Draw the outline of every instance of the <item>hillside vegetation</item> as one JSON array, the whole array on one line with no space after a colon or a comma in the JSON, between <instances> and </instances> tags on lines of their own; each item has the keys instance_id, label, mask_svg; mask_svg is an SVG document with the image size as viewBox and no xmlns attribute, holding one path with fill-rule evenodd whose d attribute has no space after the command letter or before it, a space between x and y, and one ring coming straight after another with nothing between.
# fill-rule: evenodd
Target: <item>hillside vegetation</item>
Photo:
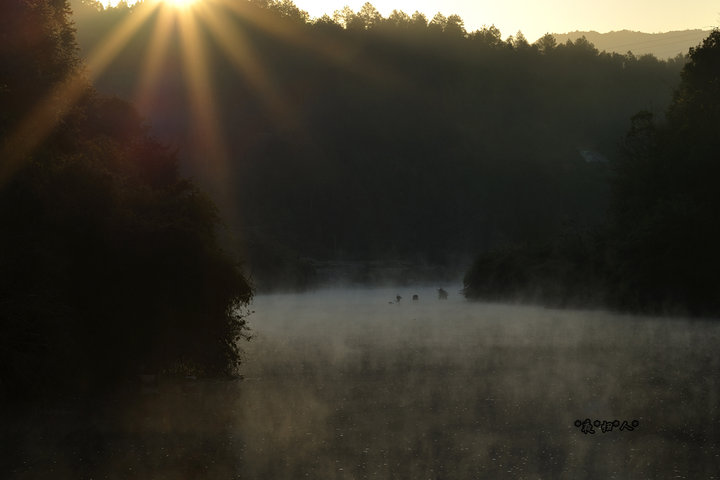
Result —
<instances>
[{"instance_id":1,"label":"hillside vegetation","mask_svg":"<svg viewBox=\"0 0 720 480\"><path fill-rule=\"evenodd\" d=\"M538 242L551 238L568 225L595 226L602 222L609 200L608 161L618 155L618 147L634 113L644 108L661 114L668 105L684 59L661 61L656 58L601 52L585 39L558 44L550 34L530 45L520 33L504 40L496 27L466 32L461 17L437 15L433 18L396 12L384 19L371 4L312 21L289 1L207 2L207 17L223 17L223 29L198 17L197 40L216 113L217 133L228 155L222 174L211 161L183 161L183 169L207 184L248 248L249 261L258 267L274 257L286 264L271 271L293 270L299 276L306 258L310 261L400 261L436 265L463 264L472 254L511 242ZM188 74L180 27L168 30L166 51L155 64L159 76L140 107L164 137L187 152L199 151L198 159L209 153L192 122L198 117L191 107L192 76ZM100 90L134 99L146 69L153 35L159 28L159 13L152 15L97 80ZM105 35L140 10L139 6L84 11L76 17L81 51L91 52Z\"/></svg>"}]
</instances>

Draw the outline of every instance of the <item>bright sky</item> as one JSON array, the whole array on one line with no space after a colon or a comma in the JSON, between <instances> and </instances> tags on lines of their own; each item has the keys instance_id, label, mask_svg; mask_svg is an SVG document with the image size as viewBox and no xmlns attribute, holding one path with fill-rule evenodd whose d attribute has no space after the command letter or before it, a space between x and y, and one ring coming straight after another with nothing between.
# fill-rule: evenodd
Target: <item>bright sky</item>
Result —
<instances>
[{"instance_id":1,"label":"bright sky","mask_svg":"<svg viewBox=\"0 0 720 480\"><path fill-rule=\"evenodd\" d=\"M624 29L652 33L691 29L707 30L720 25L720 2L716 0L493 0L370 0L385 18L394 8L412 14L415 10L425 13L429 20L438 12L448 15L455 13L464 18L466 29L470 31L494 24L502 33L503 39L521 29L528 40L532 42L546 33L562 33L594 30L602 33ZM367 0L294 0L295 4L313 17L319 17L326 13L330 15L336 10L341 10L346 4L357 12ZM100 0L106 4L116 4L118 0Z\"/></svg>"},{"instance_id":2,"label":"bright sky","mask_svg":"<svg viewBox=\"0 0 720 480\"><path fill-rule=\"evenodd\" d=\"M593 30L601 32L626 29L651 33L690 29L708 29L720 24L720 2L714 0L493 0L373 0L372 4L386 17L394 8L410 14L417 10L426 14L429 20L438 11L446 15L457 13L465 20L467 30L476 30L485 25L494 25L500 29L504 38L521 30L531 42L546 33L565 33L578 30ZM347 4L356 12L368 0L295 0L295 4L315 17L341 9Z\"/></svg>"}]
</instances>

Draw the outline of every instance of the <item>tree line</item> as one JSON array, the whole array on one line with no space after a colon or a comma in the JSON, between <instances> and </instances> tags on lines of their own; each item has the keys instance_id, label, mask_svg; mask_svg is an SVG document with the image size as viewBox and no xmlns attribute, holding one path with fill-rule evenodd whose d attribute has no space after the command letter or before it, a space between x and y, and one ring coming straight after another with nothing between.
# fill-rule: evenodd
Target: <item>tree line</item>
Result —
<instances>
[{"instance_id":1,"label":"tree line","mask_svg":"<svg viewBox=\"0 0 720 480\"><path fill-rule=\"evenodd\" d=\"M80 397L133 381L142 373L231 375L239 364L239 340L249 334L242 309L253 293L234 256L221 246L222 222L212 201L195 184L179 175L177 154L156 139L130 102L98 93L83 75L67 0L6 0L0 7L0 138L2 142L0 208L0 400L17 400L70 395ZM76 103L63 114L58 87L69 79L78 82L80 94ZM54 128L44 137L33 114L37 107L53 116ZM18 138L18 126L27 120L31 126L25 137L37 136L36 147L30 150L19 149L28 138ZM8 161L16 156L17 167L8 169Z\"/></svg>"},{"instance_id":2,"label":"tree line","mask_svg":"<svg viewBox=\"0 0 720 480\"><path fill-rule=\"evenodd\" d=\"M659 61L654 56L600 52L584 38L559 43L549 34L530 44L520 32L504 39L494 26L467 32L459 15L428 17L396 11L385 18L369 3L356 12L348 8L313 21L290 1L242 1L207 4L226 18L228 30L242 33L243 48L255 54L267 84L277 94L274 108L245 71L230 61L209 24L199 28L225 141L231 156L230 172L232 224L258 279L277 285L290 277L295 285L313 280L313 263L337 260L386 260L428 265L465 264L470 256L479 258L465 280L469 297L495 298L522 297L564 304L588 302L633 309L687 308L697 313L712 312L712 258L713 212L709 168L701 162L700 140L680 140L677 106L688 104L687 77L708 45L693 50L692 56ZM98 82L101 89L130 97L149 44L157 25L149 20ZM81 49L91 51L101 36L140 7L92 10L77 22ZM150 105L143 113L159 122L161 135L185 134L192 114L182 103L164 102L161 107ZM183 93L182 50L173 40L162 65L162 91ZM185 171L202 177L202 166L183 161ZM681 149L688 148L698 167L689 168ZM695 114L698 129L705 111L698 106L683 119ZM707 191L702 202L688 185ZM703 128L716 128L711 119Z\"/></svg>"},{"instance_id":3,"label":"tree line","mask_svg":"<svg viewBox=\"0 0 720 480\"><path fill-rule=\"evenodd\" d=\"M227 30L241 34L243 50L251 52L275 96L274 106L248 73L230 60L214 28L198 19L199 44L203 45L222 132L231 158L229 175L232 195L220 202L220 207L236 213L229 221L242 243L259 279L265 271L306 280L313 261L352 260L396 260L435 265L462 264L477 253L510 243L547 241L571 223L593 228L602 222L609 200L609 160L618 155L620 142L632 115L643 108L661 113L670 101L684 58L661 61L654 57L600 52L584 39L559 44L548 34L531 45L520 32L504 39L494 26L468 32L459 16L408 14L397 11L385 18L369 3L356 12L348 8L312 21L290 1L240 0L233 2L207 2L206 7L226 18ZM185 95L183 53L174 32L162 64L161 86L144 112L163 135L184 146L193 115L184 104L166 101L169 94ZM128 98L133 95L153 33L159 28L152 17L97 82L98 88ZM92 51L102 36L140 8L91 9L76 19L81 50ZM183 170L202 179L203 166L183 161Z\"/></svg>"},{"instance_id":4,"label":"tree line","mask_svg":"<svg viewBox=\"0 0 720 480\"><path fill-rule=\"evenodd\" d=\"M720 283L717 273L720 269L720 258L717 247L720 236L720 197L716 186L720 173L717 160L720 134L720 31L716 29L697 47L690 49L689 60L681 72L679 85L662 117L644 110L634 115L620 152L611 165L611 200L606 221L594 232L574 231L541 245L524 245L487 252L479 256L465 278L466 294L472 298L510 298L518 295L556 303L580 303L589 301L626 310L660 312L677 312L714 316L720 315Z\"/></svg>"}]
</instances>

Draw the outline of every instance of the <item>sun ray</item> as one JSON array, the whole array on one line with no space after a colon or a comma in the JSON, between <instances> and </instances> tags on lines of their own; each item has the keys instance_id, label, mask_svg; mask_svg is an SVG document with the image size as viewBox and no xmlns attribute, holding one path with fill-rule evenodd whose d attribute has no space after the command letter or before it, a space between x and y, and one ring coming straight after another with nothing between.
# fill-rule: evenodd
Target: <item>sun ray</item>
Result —
<instances>
[{"instance_id":1,"label":"sun ray","mask_svg":"<svg viewBox=\"0 0 720 480\"><path fill-rule=\"evenodd\" d=\"M147 2L139 5L132 12L115 31L113 31L107 39L89 55L85 62L91 80L93 80L103 72L107 66L127 44L132 35L141 27L159 5L157 2Z\"/></svg>"},{"instance_id":2,"label":"sun ray","mask_svg":"<svg viewBox=\"0 0 720 480\"><path fill-rule=\"evenodd\" d=\"M198 14L209 27L210 32L218 42L225 54L231 61L234 67L249 80L251 85L260 95L260 100L264 102L273 116L274 120L290 128L298 128L298 123L294 114L290 109L288 102L284 100L278 90L273 84L273 80L267 74L260 61L249 46L249 42L246 36L224 17L219 14L217 8L206 8L197 9Z\"/></svg>"},{"instance_id":3,"label":"sun ray","mask_svg":"<svg viewBox=\"0 0 720 480\"><path fill-rule=\"evenodd\" d=\"M158 16L148 50L141 71L141 77L138 84L134 98L136 98L137 106L140 111L144 110L150 105L153 88L156 86L161 70L164 58L169 46L175 17L170 9L161 7L159 9Z\"/></svg>"},{"instance_id":4,"label":"sun ray","mask_svg":"<svg viewBox=\"0 0 720 480\"><path fill-rule=\"evenodd\" d=\"M244 74L276 120L287 127L296 127L300 123L279 89L273 86L273 82L250 47L246 36L214 8L222 6L234 14L252 22L275 37L326 56L340 67L386 85L396 84L399 88L409 88L408 83L389 70L354 54L340 44L322 41L315 35L308 35L305 25L282 18L273 13L243 2L228 0L200 0L196 3L184 2L184 5L149 0L134 7L132 13L87 57L84 70L68 77L30 111L5 140L0 150L5 160L0 167L0 187L4 184L19 167L23 159L40 144L89 88L89 83L100 75L125 46L133 35L159 6L163 7L158 18L135 94L141 108L151 101L152 88L160 74L163 54L168 50L174 21L178 23L184 70L188 85L188 95L194 122L194 136L208 162L206 172L215 182L226 177L229 156L221 134L221 124L211 89L208 67L197 20L202 19L236 69Z\"/></svg>"},{"instance_id":5,"label":"sun ray","mask_svg":"<svg viewBox=\"0 0 720 480\"><path fill-rule=\"evenodd\" d=\"M85 69L74 72L58 85L23 118L12 132L5 140L0 148L0 158L4 159L0 166L0 189L4 186L21 166L23 161L40 145L89 88L90 82L98 77L128 42L131 37L147 19L158 5L151 3L141 5L91 53L85 63Z\"/></svg>"},{"instance_id":6,"label":"sun ray","mask_svg":"<svg viewBox=\"0 0 720 480\"><path fill-rule=\"evenodd\" d=\"M322 55L330 59L338 66L352 73L371 80L377 83L402 89L411 88L411 83L387 66L379 66L375 63L350 51L340 43L328 40L323 40L320 35L308 35L306 25L286 19L280 18L274 13L254 6L246 2L239 2L232 0L204 0L208 3L212 2L221 4L238 16L248 20L275 37L286 41L296 46Z\"/></svg>"},{"instance_id":7,"label":"sun ray","mask_svg":"<svg viewBox=\"0 0 720 480\"><path fill-rule=\"evenodd\" d=\"M162 4L163 3L173 8L182 10L184 9L188 9L202 2L202 0L162 0Z\"/></svg>"},{"instance_id":8,"label":"sun ray","mask_svg":"<svg viewBox=\"0 0 720 480\"><path fill-rule=\"evenodd\" d=\"M184 68L188 83L188 93L193 120L192 132L195 157L204 161L200 166L204 181L211 184L215 193L223 200L222 204L231 205L229 194L229 156L221 134L221 126L218 115L215 100L212 94L208 67L196 19L190 15L183 15L178 17L180 30L180 38Z\"/></svg>"}]
</instances>

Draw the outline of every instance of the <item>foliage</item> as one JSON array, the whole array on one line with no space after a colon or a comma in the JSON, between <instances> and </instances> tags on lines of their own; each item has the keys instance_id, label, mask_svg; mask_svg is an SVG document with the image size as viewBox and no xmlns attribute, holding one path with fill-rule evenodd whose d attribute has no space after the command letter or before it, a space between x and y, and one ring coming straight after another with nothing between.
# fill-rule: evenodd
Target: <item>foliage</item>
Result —
<instances>
[{"instance_id":1,"label":"foliage","mask_svg":"<svg viewBox=\"0 0 720 480\"><path fill-rule=\"evenodd\" d=\"M589 151L597 158L613 158L632 113L651 106L660 112L669 102L681 65L596 51L586 40L559 44L547 38L531 46L521 33L506 42L494 25L469 33L458 15L426 17L397 11L384 18L368 3L358 11L347 8L313 22L292 20L276 12L275 2L242 1L248 15L240 16L214 2L206 8L216 8L257 60L268 85L257 89L245 71L228 61L211 28L199 28L226 143L232 158L229 180L234 197L227 209L238 213L229 222L241 231L261 231L270 241L287 246L300 256L322 260L389 260L441 262L453 255L468 255L509 243L549 242L566 221L595 227L602 221L609 197L607 183L608 163L584 161L582 152ZM130 98L137 86L127 78L140 78L155 26L150 20L97 82L100 89ZM192 111L181 102L158 101L143 110L168 138L189 139L180 145L188 152L195 147L186 127L192 124ZM184 96L183 60L177 37L170 37L154 97ZM107 32L120 22L111 8L77 21L81 50L88 52L97 44L97 25ZM183 167L203 179L203 166L187 160Z\"/></svg>"},{"instance_id":2,"label":"foliage","mask_svg":"<svg viewBox=\"0 0 720 480\"><path fill-rule=\"evenodd\" d=\"M133 106L122 100L97 95L88 85L87 94L38 149L26 158L21 169L0 190L0 272L0 396L12 397L46 395L116 385L142 372L182 371L216 375L233 373L239 361L238 339L249 336L241 309L251 297L251 289L232 257L220 247L218 233L221 223L215 206L195 185L179 176L176 155L152 137ZM9 40L16 48L3 52L2 65L16 65L2 71L3 103L11 98L13 107L2 123L2 133L10 131L39 98L79 65L66 17L67 7L64 1L34 2L15 0L3 3L1 18L10 24L21 19L38 37L28 41L22 29L10 30ZM51 72L54 76L39 75L35 80L21 78L34 68Z\"/></svg>"},{"instance_id":3,"label":"foliage","mask_svg":"<svg viewBox=\"0 0 720 480\"><path fill-rule=\"evenodd\" d=\"M717 194L717 180L720 176L716 153L720 150L720 31L715 30L699 46L690 50L689 58L664 120L658 121L652 113L644 110L634 116L620 156L612 165L612 201L608 220L600 237L604 240L589 248L583 258L574 257L572 247L542 251L536 248L489 252L480 256L465 278L466 291L469 297L482 298L520 294L532 288L540 291L539 300L552 301L554 295L546 291L547 282L560 282L564 296L582 296L588 284L601 286L604 304L621 309L658 312L677 311L716 316L720 313L720 281L716 273L720 270L720 198ZM568 269L583 272L580 276L567 275Z\"/></svg>"},{"instance_id":4,"label":"foliage","mask_svg":"<svg viewBox=\"0 0 720 480\"><path fill-rule=\"evenodd\" d=\"M636 115L625 143L624 155L614 168L613 236L616 240L616 261L617 302L624 306L639 308L656 308L660 306L679 306L699 314L717 314L720 310L720 283L717 277L720 259L716 246L720 240L720 202L717 192L717 180L720 176L717 157L720 146L720 33L716 29L697 47L690 50L689 61L681 73L681 82L668 109L665 122L658 122L647 112Z\"/></svg>"},{"instance_id":5,"label":"foliage","mask_svg":"<svg viewBox=\"0 0 720 480\"><path fill-rule=\"evenodd\" d=\"M464 294L467 298L506 301L538 302L560 307L575 306L601 305L606 301L605 268L604 262L605 240L600 232L581 231L576 227L568 227L553 242L502 247L479 255L464 277Z\"/></svg>"},{"instance_id":6,"label":"foliage","mask_svg":"<svg viewBox=\"0 0 720 480\"><path fill-rule=\"evenodd\" d=\"M0 124L0 136L5 137L12 122L18 121L20 115L30 107L27 103L36 101L49 93L49 89L63 79L78 66L73 25L66 19L69 12L67 4L64 0L40 1L36 2L13 0L6 0L0 6L0 28L2 43L0 47Z\"/></svg>"},{"instance_id":7,"label":"foliage","mask_svg":"<svg viewBox=\"0 0 720 480\"><path fill-rule=\"evenodd\" d=\"M258 291L288 290L293 291L304 291L317 286L319 278L317 270L314 264L310 259L303 257L289 246L281 244L275 239L257 231L247 232L239 241L244 258L248 258L247 268L253 284Z\"/></svg>"}]
</instances>

